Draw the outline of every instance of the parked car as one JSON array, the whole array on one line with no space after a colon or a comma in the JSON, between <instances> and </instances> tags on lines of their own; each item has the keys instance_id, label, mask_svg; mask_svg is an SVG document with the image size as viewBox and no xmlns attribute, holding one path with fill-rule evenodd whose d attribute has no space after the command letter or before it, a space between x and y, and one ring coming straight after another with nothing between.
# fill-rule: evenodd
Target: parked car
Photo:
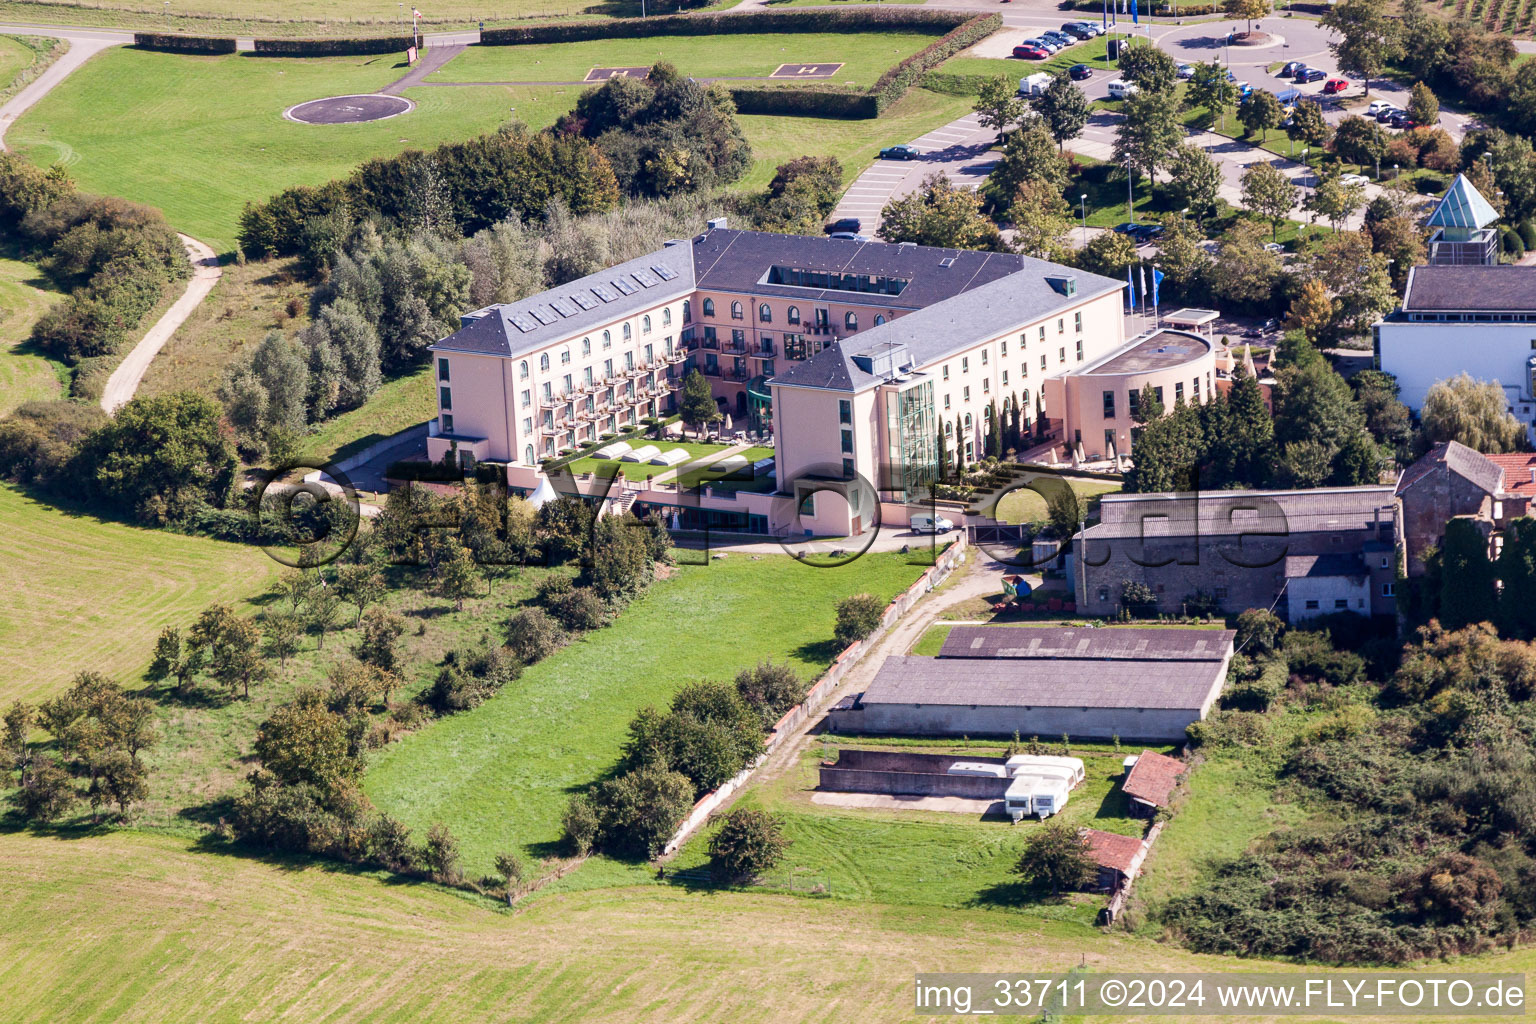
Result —
<instances>
[{"instance_id":1,"label":"parked car","mask_svg":"<svg viewBox=\"0 0 1536 1024\"><path fill-rule=\"evenodd\" d=\"M1054 53L1061 48L1057 45L1042 37L1036 37L1024 40L1022 45L1029 46L1033 46L1039 49L1045 50L1049 53Z\"/></svg>"},{"instance_id":2,"label":"parked car","mask_svg":"<svg viewBox=\"0 0 1536 1024\"><path fill-rule=\"evenodd\" d=\"M919 158L922 153L910 144L900 144L895 146L885 148L879 151L879 159L898 160L911 160Z\"/></svg>"},{"instance_id":3,"label":"parked car","mask_svg":"<svg viewBox=\"0 0 1536 1024\"><path fill-rule=\"evenodd\" d=\"M1395 129L1412 129L1418 127L1417 122L1412 119L1406 111L1399 110L1392 113L1387 122L1388 126Z\"/></svg>"},{"instance_id":4,"label":"parked car","mask_svg":"<svg viewBox=\"0 0 1536 1024\"><path fill-rule=\"evenodd\" d=\"M1238 93L1240 101L1246 99L1252 94L1253 90L1249 82L1245 81L1241 81L1236 83Z\"/></svg>"},{"instance_id":5,"label":"parked car","mask_svg":"<svg viewBox=\"0 0 1536 1024\"><path fill-rule=\"evenodd\" d=\"M1362 174L1346 174L1339 180L1346 185L1359 185L1363 186L1369 182L1368 178Z\"/></svg>"},{"instance_id":6,"label":"parked car","mask_svg":"<svg viewBox=\"0 0 1536 1024\"><path fill-rule=\"evenodd\" d=\"M873 238L852 232L834 232L829 237L835 239L846 240L850 240L858 242L872 242Z\"/></svg>"},{"instance_id":7,"label":"parked car","mask_svg":"<svg viewBox=\"0 0 1536 1024\"><path fill-rule=\"evenodd\" d=\"M1055 43L1061 48L1065 48L1076 44L1077 40L1073 37L1064 33L1053 30L1043 32L1041 38L1046 40Z\"/></svg>"},{"instance_id":8,"label":"parked car","mask_svg":"<svg viewBox=\"0 0 1536 1024\"><path fill-rule=\"evenodd\" d=\"M1051 55L1049 51L1040 47L1032 45L1020 45L1013 48L1012 56L1016 58L1039 60L1048 59Z\"/></svg>"},{"instance_id":9,"label":"parked car","mask_svg":"<svg viewBox=\"0 0 1536 1024\"><path fill-rule=\"evenodd\" d=\"M1086 40L1092 38L1096 34L1090 27L1078 22L1071 22L1063 24L1061 31L1079 40Z\"/></svg>"},{"instance_id":10,"label":"parked car","mask_svg":"<svg viewBox=\"0 0 1536 1024\"><path fill-rule=\"evenodd\" d=\"M1179 64L1177 68L1177 78L1180 80L1188 80L1192 78L1194 71L1193 65L1188 64Z\"/></svg>"},{"instance_id":11,"label":"parked car","mask_svg":"<svg viewBox=\"0 0 1536 1024\"><path fill-rule=\"evenodd\" d=\"M1375 115L1375 119L1380 123L1384 124L1390 121L1393 116L1404 111L1400 108L1394 105L1388 104L1382 107Z\"/></svg>"},{"instance_id":12,"label":"parked car","mask_svg":"<svg viewBox=\"0 0 1536 1024\"><path fill-rule=\"evenodd\" d=\"M1321 81L1327 78L1326 72L1320 69L1304 68L1294 76L1296 81L1302 83L1309 83Z\"/></svg>"},{"instance_id":13,"label":"parked car","mask_svg":"<svg viewBox=\"0 0 1536 1024\"><path fill-rule=\"evenodd\" d=\"M913 514L910 520L912 532L917 534L926 533L938 534L946 533L956 528L954 522L944 516L925 514Z\"/></svg>"},{"instance_id":14,"label":"parked car","mask_svg":"<svg viewBox=\"0 0 1536 1024\"><path fill-rule=\"evenodd\" d=\"M1143 243L1150 242L1163 234L1165 230L1164 225L1153 223L1137 225L1131 233L1132 237Z\"/></svg>"},{"instance_id":15,"label":"parked car","mask_svg":"<svg viewBox=\"0 0 1536 1024\"><path fill-rule=\"evenodd\" d=\"M1269 243L1265 243L1263 247L1266 252L1279 254L1285 251L1284 246L1278 243L1273 242Z\"/></svg>"},{"instance_id":16,"label":"parked car","mask_svg":"<svg viewBox=\"0 0 1536 1024\"><path fill-rule=\"evenodd\" d=\"M1350 83L1347 79L1339 78L1334 78L1327 81L1324 86L1323 91L1324 95L1334 95L1342 93L1349 88Z\"/></svg>"},{"instance_id":17,"label":"parked car","mask_svg":"<svg viewBox=\"0 0 1536 1024\"><path fill-rule=\"evenodd\" d=\"M1126 234L1134 236L1141 227L1138 223L1127 221L1129 222L1123 222L1115 226L1112 230L1116 233Z\"/></svg>"},{"instance_id":18,"label":"parked car","mask_svg":"<svg viewBox=\"0 0 1536 1024\"><path fill-rule=\"evenodd\" d=\"M1277 73L1278 77L1285 78L1291 78L1307 68L1303 62L1297 61L1291 61L1283 65Z\"/></svg>"},{"instance_id":19,"label":"parked car","mask_svg":"<svg viewBox=\"0 0 1536 1024\"><path fill-rule=\"evenodd\" d=\"M1093 74L1093 69L1089 65L1080 63L1070 67L1068 73L1071 80L1078 81L1082 81L1092 78Z\"/></svg>"},{"instance_id":20,"label":"parked car","mask_svg":"<svg viewBox=\"0 0 1536 1024\"><path fill-rule=\"evenodd\" d=\"M1373 118L1386 111L1397 109L1396 105L1391 102L1386 100L1378 99L1370 103L1366 111L1366 116Z\"/></svg>"},{"instance_id":21,"label":"parked car","mask_svg":"<svg viewBox=\"0 0 1536 1024\"><path fill-rule=\"evenodd\" d=\"M1139 87L1133 83L1127 82L1121 79L1115 79L1108 83L1107 88L1109 99L1120 100L1135 94L1139 91Z\"/></svg>"},{"instance_id":22,"label":"parked car","mask_svg":"<svg viewBox=\"0 0 1536 1024\"><path fill-rule=\"evenodd\" d=\"M846 217L825 224L824 231L829 235L840 233L858 233L862 225L858 218Z\"/></svg>"}]
</instances>

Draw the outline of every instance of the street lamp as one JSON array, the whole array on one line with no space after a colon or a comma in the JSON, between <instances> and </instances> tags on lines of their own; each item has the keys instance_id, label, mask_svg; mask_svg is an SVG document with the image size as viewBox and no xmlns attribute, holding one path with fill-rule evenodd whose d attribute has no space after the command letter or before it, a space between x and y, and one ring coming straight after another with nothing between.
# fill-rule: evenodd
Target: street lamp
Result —
<instances>
[{"instance_id":1,"label":"street lamp","mask_svg":"<svg viewBox=\"0 0 1536 1024\"><path fill-rule=\"evenodd\" d=\"M1084 247L1087 243L1086 228L1086 202L1087 194L1080 194L1080 205L1082 221L1082 236Z\"/></svg>"},{"instance_id":2,"label":"street lamp","mask_svg":"<svg viewBox=\"0 0 1536 1024\"><path fill-rule=\"evenodd\" d=\"M1134 213L1133 184L1133 169L1130 159L1127 160L1128 210L1128 217L1131 223L1135 224Z\"/></svg>"},{"instance_id":3,"label":"street lamp","mask_svg":"<svg viewBox=\"0 0 1536 1024\"><path fill-rule=\"evenodd\" d=\"M165 0L164 4L166 19L167 30L170 30L170 0Z\"/></svg>"}]
</instances>

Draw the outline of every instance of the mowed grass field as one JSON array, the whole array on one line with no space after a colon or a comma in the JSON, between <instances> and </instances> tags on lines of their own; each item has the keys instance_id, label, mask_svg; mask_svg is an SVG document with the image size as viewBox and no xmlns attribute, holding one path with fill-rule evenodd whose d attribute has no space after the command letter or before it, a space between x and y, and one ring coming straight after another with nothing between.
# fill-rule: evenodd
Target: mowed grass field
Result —
<instances>
[{"instance_id":1,"label":"mowed grass field","mask_svg":"<svg viewBox=\"0 0 1536 1024\"><path fill-rule=\"evenodd\" d=\"M1194 955L1173 943L978 909L894 907L735 892L694 893L662 886L570 893L539 900L516 912L427 885L393 885L328 864L195 853L182 839L119 832L67 840L16 833L0 834L7 884L0 888L0 1007L15 1021L235 1024L258 1021L394 1024L484 1024L509 1021L737 1024L925 1020L912 1015L912 980L917 971L1064 971L1082 964L1095 971L1301 971L1297 965ZM1536 953L1525 949L1421 970L1536 971ZM1144 1024L1176 1018L1117 1016L1113 1021ZM1340 1019L1324 1015L1283 1018L1303 1024ZM1490 1024L1510 1017L1455 1017ZM1220 1017L1231 1024L1275 1018Z\"/></svg>"},{"instance_id":2,"label":"mowed grass field","mask_svg":"<svg viewBox=\"0 0 1536 1024\"><path fill-rule=\"evenodd\" d=\"M261 201L286 187L342 178L364 159L481 135L515 117L535 128L547 127L574 105L584 86L502 86L422 87L406 91L417 107L407 114L372 124L323 126L287 122L281 112L298 102L329 96L374 91L405 74L397 57L276 60L251 56L193 57L117 48L103 52L74 73L22 117L7 134L7 143L41 166L63 161L82 188L160 207L174 226L227 253L235 247L240 210L247 201ZM970 110L969 99L914 90L881 118L860 121L756 115L739 118L754 150L755 164L737 187L765 187L779 163L807 153L838 153L851 180L885 146L909 140Z\"/></svg>"},{"instance_id":3,"label":"mowed grass field","mask_svg":"<svg viewBox=\"0 0 1536 1024\"><path fill-rule=\"evenodd\" d=\"M37 53L14 37L0 35L0 91L5 90L19 73L31 65L36 57Z\"/></svg>"},{"instance_id":4,"label":"mowed grass field","mask_svg":"<svg viewBox=\"0 0 1536 1024\"><path fill-rule=\"evenodd\" d=\"M706 565L683 565L624 611L617 625L590 634L527 670L522 677L479 708L452 716L381 750L366 774L365 789L379 808L424 831L435 821L447 822L461 841L467 871L475 876L489 871L496 851L517 847L536 855L549 854L561 837L559 818L571 794L597 780L616 765L633 714L649 703L663 708L681 683L702 679L729 680L740 670L768 659L789 663L808 685L837 652L832 636L837 601L865 590L885 600L911 584L924 569L919 555L871 554L834 570L801 565L788 556L749 557L738 553ZM502 623L488 618L485 630L499 635Z\"/></svg>"},{"instance_id":5,"label":"mowed grass field","mask_svg":"<svg viewBox=\"0 0 1536 1024\"><path fill-rule=\"evenodd\" d=\"M1045 523L1048 517L1047 501L1042 492L1023 487L1017 487L1002 494L994 503L993 508L986 510L986 514L1005 522L1014 523ZM1066 481L1085 506L1090 509L1097 508L1097 499L1106 493L1118 493L1123 487L1118 481L1107 481L1067 478ZM1046 494L1053 493L1047 489L1051 486L1048 482L1040 485Z\"/></svg>"},{"instance_id":6,"label":"mowed grass field","mask_svg":"<svg viewBox=\"0 0 1536 1024\"><path fill-rule=\"evenodd\" d=\"M663 60L673 63L683 74L701 78L766 78L784 63L844 63L832 78L786 79L786 85L796 81L868 87L887 69L933 41L937 35L917 32L894 33L771 33L713 36L658 36L635 39L610 39L532 46L471 46L431 77L434 82L582 82L593 67L648 66Z\"/></svg>"},{"instance_id":7,"label":"mowed grass field","mask_svg":"<svg viewBox=\"0 0 1536 1024\"><path fill-rule=\"evenodd\" d=\"M64 368L27 346L27 340L36 321L60 296L35 266L0 254L0 416L6 415L24 402L60 397L62 390L60 374Z\"/></svg>"},{"instance_id":8,"label":"mowed grass field","mask_svg":"<svg viewBox=\"0 0 1536 1024\"><path fill-rule=\"evenodd\" d=\"M7 595L0 613L0 704L19 699L34 701L60 691L82 668L106 672L132 688L151 659L154 639L165 625L186 625L206 606L219 600L237 605L266 588L279 567L257 548L101 521L36 501L10 485L0 486L0 589Z\"/></svg>"}]
</instances>

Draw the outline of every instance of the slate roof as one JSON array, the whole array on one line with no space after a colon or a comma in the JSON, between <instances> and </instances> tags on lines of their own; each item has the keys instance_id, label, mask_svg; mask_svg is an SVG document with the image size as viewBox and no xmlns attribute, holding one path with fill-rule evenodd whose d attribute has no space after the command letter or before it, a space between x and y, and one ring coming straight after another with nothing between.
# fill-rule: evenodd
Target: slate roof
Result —
<instances>
[{"instance_id":1,"label":"slate roof","mask_svg":"<svg viewBox=\"0 0 1536 1024\"><path fill-rule=\"evenodd\" d=\"M1100 523L1084 531L1089 541L1129 537L1143 538L1277 535L1366 529L1391 523L1395 489L1389 484L1290 491L1214 491L1103 495L1100 506Z\"/></svg>"},{"instance_id":2,"label":"slate roof","mask_svg":"<svg viewBox=\"0 0 1536 1024\"><path fill-rule=\"evenodd\" d=\"M1536 312L1536 267L1507 265L1430 265L1413 267L1410 271L1401 308L1404 313L1441 312L1496 312L1525 313Z\"/></svg>"},{"instance_id":3,"label":"slate roof","mask_svg":"<svg viewBox=\"0 0 1536 1024\"><path fill-rule=\"evenodd\" d=\"M1187 766L1179 760L1148 750L1143 750L1122 786L1126 794L1157 806L1166 806L1169 798L1176 786L1178 777L1187 770Z\"/></svg>"},{"instance_id":4,"label":"slate roof","mask_svg":"<svg viewBox=\"0 0 1536 1024\"><path fill-rule=\"evenodd\" d=\"M490 306L464 316L460 330L432 346L432 350L513 357L602 327L667 301L688 296L696 289L691 245L684 243L666 247L516 302Z\"/></svg>"},{"instance_id":5,"label":"slate roof","mask_svg":"<svg viewBox=\"0 0 1536 1024\"><path fill-rule=\"evenodd\" d=\"M1128 876L1137 868L1145 852L1145 842L1140 838L1089 828L1081 828L1078 833L1086 840L1090 855L1096 864Z\"/></svg>"},{"instance_id":6,"label":"slate roof","mask_svg":"<svg viewBox=\"0 0 1536 1024\"><path fill-rule=\"evenodd\" d=\"M1111 667L1099 660L1055 658L935 658L915 656L888 656L861 698L861 704L912 704L1026 707L1132 708L1198 710L1224 681L1221 662L1124 660Z\"/></svg>"},{"instance_id":7,"label":"slate roof","mask_svg":"<svg viewBox=\"0 0 1536 1024\"><path fill-rule=\"evenodd\" d=\"M1455 440L1437 444L1404 472L1399 479L1396 490L1401 494L1442 469L1456 473L1490 495L1499 493L1504 483L1504 468L1489 457Z\"/></svg>"},{"instance_id":8,"label":"slate roof","mask_svg":"<svg viewBox=\"0 0 1536 1024\"><path fill-rule=\"evenodd\" d=\"M1309 555L1287 556L1284 562L1284 574L1287 579L1293 578L1362 577L1370 574L1361 555L1341 553L1325 553Z\"/></svg>"},{"instance_id":9,"label":"slate roof","mask_svg":"<svg viewBox=\"0 0 1536 1024\"><path fill-rule=\"evenodd\" d=\"M1498 214L1464 174L1458 174L1456 178L1427 220L1426 226L1474 229L1488 226L1500 219Z\"/></svg>"},{"instance_id":10,"label":"slate roof","mask_svg":"<svg viewBox=\"0 0 1536 1024\"><path fill-rule=\"evenodd\" d=\"M1127 628L1092 628L957 625L953 627L941 648L939 658L979 658L1012 659L1026 658L1153 661L1222 661L1232 649L1235 632L1230 630Z\"/></svg>"}]
</instances>

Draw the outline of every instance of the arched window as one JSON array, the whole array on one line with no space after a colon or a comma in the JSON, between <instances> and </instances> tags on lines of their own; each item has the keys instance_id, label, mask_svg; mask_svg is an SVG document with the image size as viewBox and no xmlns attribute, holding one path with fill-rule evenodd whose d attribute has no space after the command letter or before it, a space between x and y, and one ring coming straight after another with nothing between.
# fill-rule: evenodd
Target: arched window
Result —
<instances>
[{"instance_id":1,"label":"arched window","mask_svg":"<svg viewBox=\"0 0 1536 1024\"><path fill-rule=\"evenodd\" d=\"M964 429L969 432L972 428L972 417L970 413L964 415Z\"/></svg>"},{"instance_id":2,"label":"arched window","mask_svg":"<svg viewBox=\"0 0 1536 1024\"><path fill-rule=\"evenodd\" d=\"M611 347L611 331L607 330L604 330L603 335L603 347L605 350Z\"/></svg>"},{"instance_id":3,"label":"arched window","mask_svg":"<svg viewBox=\"0 0 1536 1024\"><path fill-rule=\"evenodd\" d=\"M520 379L524 379L528 378L530 371L529 363L524 359L520 364L520 371L519 373Z\"/></svg>"},{"instance_id":4,"label":"arched window","mask_svg":"<svg viewBox=\"0 0 1536 1024\"><path fill-rule=\"evenodd\" d=\"M582 355L585 356L590 355L591 349L591 342L590 337L584 337L581 343Z\"/></svg>"},{"instance_id":5,"label":"arched window","mask_svg":"<svg viewBox=\"0 0 1536 1024\"><path fill-rule=\"evenodd\" d=\"M685 324L691 321L691 305L690 300L684 300L682 304L682 319Z\"/></svg>"},{"instance_id":6,"label":"arched window","mask_svg":"<svg viewBox=\"0 0 1536 1024\"><path fill-rule=\"evenodd\" d=\"M759 308L759 321L765 323L772 323L772 315L770 306L766 303L762 303Z\"/></svg>"},{"instance_id":7,"label":"arched window","mask_svg":"<svg viewBox=\"0 0 1536 1024\"><path fill-rule=\"evenodd\" d=\"M662 310L662 322L663 326L670 326L672 322L672 312L670 307L664 307Z\"/></svg>"},{"instance_id":8,"label":"arched window","mask_svg":"<svg viewBox=\"0 0 1536 1024\"><path fill-rule=\"evenodd\" d=\"M702 314L706 317L713 317L715 314L715 308L714 301L707 297L703 302Z\"/></svg>"},{"instance_id":9,"label":"arched window","mask_svg":"<svg viewBox=\"0 0 1536 1024\"><path fill-rule=\"evenodd\" d=\"M622 339L627 341L632 338L632 326L627 322L622 325Z\"/></svg>"},{"instance_id":10,"label":"arched window","mask_svg":"<svg viewBox=\"0 0 1536 1024\"><path fill-rule=\"evenodd\" d=\"M886 321L885 315L877 314L874 319L874 325L877 326L883 325Z\"/></svg>"},{"instance_id":11,"label":"arched window","mask_svg":"<svg viewBox=\"0 0 1536 1024\"><path fill-rule=\"evenodd\" d=\"M792 305L788 308L787 315L787 319L790 324L800 324L800 314L797 306Z\"/></svg>"},{"instance_id":12,"label":"arched window","mask_svg":"<svg viewBox=\"0 0 1536 1024\"><path fill-rule=\"evenodd\" d=\"M547 372L550 368L550 362L549 355L546 353L541 355L540 360L540 366L541 372Z\"/></svg>"},{"instance_id":13,"label":"arched window","mask_svg":"<svg viewBox=\"0 0 1536 1024\"><path fill-rule=\"evenodd\" d=\"M524 454L525 458L525 462L531 465L535 460L534 447L530 444L525 446L525 450Z\"/></svg>"},{"instance_id":14,"label":"arched window","mask_svg":"<svg viewBox=\"0 0 1536 1024\"><path fill-rule=\"evenodd\" d=\"M641 330L643 334L649 334L652 329L652 323L650 315L645 315L642 317Z\"/></svg>"},{"instance_id":15,"label":"arched window","mask_svg":"<svg viewBox=\"0 0 1536 1024\"><path fill-rule=\"evenodd\" d=\"M845 314L845 327L849 330L858 330L858 318L856 312L850 311Z\"/></svg>"},{"instance_id":16,"label":"arched window","mask_svg":"<svg viewBox=\"0 0 1536 1024\"><path fill-rule=\"evenodd\" d=\"M944 422L944 432L946 436L953 434L953 424L946 419Z\"/></svg>"},{"instance_id":17,"label":"arched window","mask_svg":"<svg viewBox=\"0 0 1536 1024\"><path fill-rule=\"evenodd\" d=\"M743 319L743 309L742 304L738 301L733 301L731 305L731 318L735 320Z\"/></svg>"}]
</instances>

